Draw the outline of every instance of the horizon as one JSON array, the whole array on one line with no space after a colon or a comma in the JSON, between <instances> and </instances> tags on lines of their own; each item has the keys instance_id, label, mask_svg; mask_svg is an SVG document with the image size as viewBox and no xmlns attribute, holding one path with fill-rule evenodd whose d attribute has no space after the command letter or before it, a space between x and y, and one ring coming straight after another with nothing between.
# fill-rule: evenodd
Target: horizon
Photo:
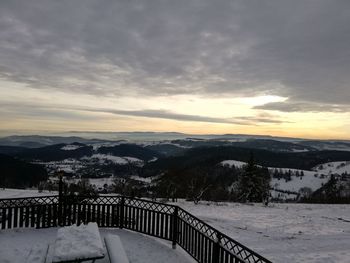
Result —
<instances>
[{"instance_id":1,"label":"horizon","mask_svg":"<svg viewBox=\"0 0 350 263\"><path fill-rule=\"evenodd\" d=\"M83 132L101 132L108 131L131 132L135 131L178 132L189 134L240 134L328 140L350 140L350 14L350 2L325 0L252 2L221 0L214 3L208 0L135 2L115 1L26 1L15 0L0 2L0 136L8 132L23 133L30 131L42 133L59 133L75 130Z\"/></svg>"},{"instance_id":2,"label":"horizon","mask_svg":"<svg viewBox=\"0 0 350 263\"><path fill-rule=\"evenodd\" d=\"M294 140L336 141L343 141L345 142L350 141L350 139L339 138L315 138L284 136L277 136L266 134L259 134L237 133L187 133L171 131L28 131L30 130L22 131L6 131L0 130L0 138L13 137L17 136L19 137L32 136L55 137L53 136L64 137L75 137L93 139L117 140L119 138L102 138L97 135L114 135L127 134L132 135L141 134L164 135L171 135L176 136L177 134L179 139L183 137L186 139L199 137L203 137L207 136L208 138L212 137L221 136L239 136L251 138L277 140L282 139L291 140L296 139ZM160 138L158 140L170 140L175 138L168 139ZM96 134L95 138L93 134ZM125 138L126 140L129 138Z\"/></svg>"}]
</instances>

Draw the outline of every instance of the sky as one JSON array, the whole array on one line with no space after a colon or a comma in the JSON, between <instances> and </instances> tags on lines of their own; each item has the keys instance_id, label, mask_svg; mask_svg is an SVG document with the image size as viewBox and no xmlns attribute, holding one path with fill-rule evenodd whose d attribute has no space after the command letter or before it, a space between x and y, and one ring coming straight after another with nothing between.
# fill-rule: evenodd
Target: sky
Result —
<instances>
[{"instance_id":1,"label":"sky","mask_svg":"<svg viewBox=\"0 0 350 263\"><path fill-rule=\"evenodd\" d=\"M350 139L350 1L346 0L215 0L139 0L42 0L20 1L0 1L0 132L91 131L171 131L198 134L214 134L239 133L326 139Z\"/></svg>"}]
</instances>

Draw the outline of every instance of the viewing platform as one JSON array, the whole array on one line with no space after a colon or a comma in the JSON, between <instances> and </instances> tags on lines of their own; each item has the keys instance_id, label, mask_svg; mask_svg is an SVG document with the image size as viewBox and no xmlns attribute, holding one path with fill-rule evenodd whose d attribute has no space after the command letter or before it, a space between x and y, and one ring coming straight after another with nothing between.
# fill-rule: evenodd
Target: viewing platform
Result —
<instances>
[{"instance_id":1,"label":"viewing platform","mask_svg":"<svg viewBox=\"0 0 350 263\"><path fill-rule=\"evenodd\" d=\"M148 236L157 238L171 245L173 249L179 247L189 256L198 262L219 263L270 263L271 261L252 250L176 205L161 203L143 199L127 197L119 195L107 196L65 196L61 190L58 196L48 196L21 198L0 199L0 219L1 235L8 233L28 233L28 244L33 245L30 236L40 231L49 231L44 237L43 242L50 243L50 236L58 231L51 232L58 227L84 224L95 222L102 232L107 231L123 231L121 239L129 240L125 236L125 229L140 233ZM24 249L14 241L14 249L13 254L21 254ZM136 253L141 252L148 247L146 244L144 248L129 250ZM132 233L131 235L141 236L140 234ZM140 244L137 240L133 246ZM168 254L166 248L162 253ZM182 262L176 258L175 262ZM167 258L166 262L170 262Z\"/></svg>"}]
</instances>

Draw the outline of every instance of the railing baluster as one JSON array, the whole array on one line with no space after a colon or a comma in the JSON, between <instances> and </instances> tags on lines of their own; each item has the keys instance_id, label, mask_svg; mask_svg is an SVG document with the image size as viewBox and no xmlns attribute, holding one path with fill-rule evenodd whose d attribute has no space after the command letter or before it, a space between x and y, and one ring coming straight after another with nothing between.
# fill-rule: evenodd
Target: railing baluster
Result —
<instances>
[{"instance_id":1,"label":"railing baluster","mask_svg":"<svg viewBox=\"0 0 350 263\"><path fill-rule=\"evenodd\" d=\"M24 223L24 217L23 208L22 205L19 209L19 227L23 227Z\"/></svg>"},{"instance_id":2,"label":"railing baluster","mask_svg":"<svg viewBox=\"0 0 350 263\"><path fill-rule=\"evenodd\" d=\"M14 207L13 220L13 227L16 228L17 228L18 224L18 215L19 207Z\"/></svg>"},{"instance_id":3,"label":"railing baluster","mask_svg":"<svg viewBox=\"0 0 350 263\"><path fill-rule=\"evenodd\" d=\"M35 208L36 213L35 214L35 226L36 228L40 228L40 220L41 216L40 211L41 213L41 206L39 205L38 204Z\"/></svg>"},{"instance_id":4,"label":"railing baluster","mask_svg":"<svg viewBox=\"0 0 350 263\"><path fill-rule=\"evenodd\" d=\"M172 228L173 233L172 234L172 248L175 249L176 247L176 245L178 241L177 239L178 235L178 207L175 207L174 210L173 214L173 218L172 223L173 223Z\"/></svg>"},{"instance_id":5,"label":"railing baluster","mask_svg":"<svg viewBox=\"0 0 350 263\"><path fill-rule=\"evenodd\" d=\"M166 239L170 239L170 232L171 230L169 226L169 219L170 215L166 214L165 217L165 237Z\"/></svg>"},{"instance_id":6,"label":"railing baluster","mask_svg":"<svg viewBox=\"0 0 350 263\"><path fill-rule=\"evenodd\" d=\"M116 205L112 205L111 208L112 209L111 214L112 212L111 217L111 221L112 219L111 223L111 227L115 227L117 226L116 222L116 218L114 217L116 217L116 213L115 212L117 207Z\"/></svg>"},{"instance_id":7,"label":"railing baluster","mask_svg":"<svg viewBox=\"0 0 350 263\"><path fill-rule=\"evenodd\" d=\"M106 205L106 223L105 221L106 227L110 227L110 208L111 206L110 205Z\"/></svg>"},{"instance_id":8,"label":"railing baluster","mask_svg":"<svg viewBox=\"0 0 350 263\"><path fill-rule=\"evenodd\" d=\"M12 207L9 207L8 210L8 221L7 219L8 224L7 228L10 229L12 228Z\"/></svg>"},{"instance_id":9,"label":"railing baluster","mask_svg":"<svg viewBox=\"0 0 350 263\"><path fill-rule=\"evenodd\" d=\"M43 228L47 227L46 226L46 219L47 221L46 214L46 205L42 205L41 208L41 223L40 227Z\"/></svg>"},{"instance_id":10,"label":"railing baluster","mask_svg":"<svg viewBox=\"0 0 350 263\"><path fill-rule=\"evenodd\" d=\"M35 222L36 214L35 212L36 208L33 204L31 207L31 215L30 226L33 227L35 226Z\"/></svg>"},{"instance_id":11,"label":"railing baluster","mask_svg":"<svg viewBox=\"0 0 350 263\"><path fill-rule=\"evenodd\" d=\"M1 224L1 228L4 229L6 228L6 223L7 219L6 214L6 208L2 208L2 215Z\"/></svg>"},{"instance_id":12,"label":"railing baluster","mask_svg":"<svg viewBox=\"0 0 350 263\"><path fill-rule=\"evenodd\" d=\"M25 218L25 227L29 227L30 215L29 217L30 211L30 207L28 206L26 207Z\"/></svg>"},{"instance_id":13,"label":"railing baluster","mask_svg":"<svg viewBox=\"0 0 350 263\"><path fill-rule=\"evenodd\" d=\"M219 263L220 261L219 262L220 254L220 247L221 235L218 231L216 234L216 242L214 243L213 252L213 262L215 263Z\"/></svg>"},{"instance_id":14,"label":"railing baluster","mask_svg":"<svg viewBox=\"0 0 350 263\"><path fill-rule=\"evenodd\" d=\"M128 217L127 222L128 229L132 229L132 208L129 204L128 208L127 219Z\"/></svg>"},{"instance_id":15,"label":"railing baluster","mask_svg":"<svg viewBox=\"0 0 350 263\"><path fill-rule=\"evenodd\" d=\"M125 202L125 198L126 197L122 196L120 204L120 227L121 229L124 228L124 210Z\"/></svg>"},{"instance_id":16,"label":"railing baluster","mask_svg":"<svg viewBox=\"0 0 350 263\"><path fill-rule=\"evenodd\" d=\"M147 217L147 234L151 234L151 212L149 209L147 212L148 216Z\"/></svg>"},{"instance_id":17,"label":"railing baluster","mask_svg":"<svg viewBox=\"0 0 350 263\"><path fill-rule=\"evenodd\" d=\"M140 231L139 228L139 220L138 220L140 217L140 209L136 207L134 208L136 213L134 220L135 223L135 227L136 231Z\"/></svg>"},{"instance_id":18,"label":"railing baluster","mask_svg":"<svg viewBox=\"0 0 350 263\"><path fill-rule=\"evenodd\" d=\"M96 222L96 206L94 203L92 206L92 222Z\"/></svg>"},{"instance_id":19,"label":"railing baluster","mask_svg":"<svg viewBox=\"0 0 350 263\"><path fill-rule=\"evenodd\" d=\"M150 212L152 213L152 219L151 217L152 222L151 227L152 231L151 229L151 235L153 235L154 237L155 233L155 212L154 211Z\"/></svg>"},{"instance_id":20,"label":"railing baluster","mask_svg":"<svg viewBox=\"0 0 350 263\"><path fill-rule=\"evenodd\" d=\"M47 206L48 208L48 214L47 223L48 221L47 227L51 227L52 225L52 213L53 205L49 205Z\"/></svg>"}]
</instances>

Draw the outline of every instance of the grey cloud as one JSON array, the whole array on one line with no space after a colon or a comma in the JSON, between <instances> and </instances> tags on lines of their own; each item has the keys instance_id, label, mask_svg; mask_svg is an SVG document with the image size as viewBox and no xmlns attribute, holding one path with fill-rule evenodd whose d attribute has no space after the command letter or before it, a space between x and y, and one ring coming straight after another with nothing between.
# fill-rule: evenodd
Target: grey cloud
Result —
<instances>
[{"instance_id":1,"label":"grey cloud","mask_svg":"<svg viewBox=\"0 0 350 263\"><path fill-rule=\"evenodd\" d=\"M256 109L268 110L286 112L349 112L350 110L350 106L348 105L323 104L318 103L302 102L291 102L285 101L287 102L279 102L269 103L262 105L253 107Z\"/></svg>"},{"instance_id":2,"label":"grey cloud","mask_svg":"<svg viewBox=\"0 0 350 263\"><path fill-rule=\"evenodd\" d=\"M253 123L272 123L276 124L285 123L291 123L288 121L283 121L276 118L257 117L252 117L248 116L250 117L241 117L235 118L241 120L249 121Z\"/></svg>"},{"instance_id":3,"label":"grey cloud","mask_svg":"<svg viewBox=\"0 0 350 263\"><path fill-rule=\"evenodd\" d=\"M243 96L252 96L258 94L270 94L286 96L293 102L303 100L313 103L342 104L350 105L350 85L350 2L346 0L313 0L231 1L227 0L211 1L207 0L173 1L112 1L108 0L54 1L35 0L31 1L12 0L0 2L0 77L27 84L31 87L42 89L57 89L68 92L81 92L102 96L188 94L217 95L227 94Z\"/></svg>"},{"instance_id":4,"label":"grey cloud","mask_svg":"<svg viewBox=\"0 0 350 263\"><path fill-rule=\"evenodd\" d=\"M104 108L91 108L79 106L59 105L51 104L49 105L41 103L23 103L19 106L14 102L0 101L2 106L1 112L5 113L6 116L28 116L44 118L52 117L56 118L79 119L88 119L93 120L101 117L95 116L91 116L87 114L82 114L82 112L107 113L122 116L127 116L151 118L166 119L170 120L183 121L229 124L240 125L256 125L260 123L280 123L285 122L278 119L278 117L274 115L262 114L255 116L241 116L229 118L222 118L196 115L182 114L164 110L145 109L143 110L120 110Z\"/></svg>"},{"instance_id":5,"label":"grey cloud","mask_svg":"<svg viewBox=\"0 0 350 263\"><path fill-rule=\"evenodd\" d=\"M250 123L243 121L237 121L224 118L219 118L203 116L173 113L173 112L162 110L123 110L101 109L94 109L82 108L81 110L96 112L101 112L114 114L119 115L133 116L140 117L155 118L175 120L182 121L200 122L215 123L233 124L240 125L249 125Z\"/></svg>"},{"instance_id":6,"label":"grey cloud","mask_svg":"<svg viewBox=\"0 0 350 263\"><path fill-rule=\"evenodd\" d=\"M84 113L77 111L73 111L65 107L60 106L48 105L37 103L19 103L4 101L0 100L0 114L4 119L11 120L19 118L25 118L27 119L34 118L37 120L43 119L46 120L50 119L61 120L68 120L85 121L83 120L92 121L101 120L101 116L95 116Z\"/></svg>"},{"instance_id":7,"label":"grey cloud","mask_svg":"<svg viewBox=\"0 0 350 263\"><path fill-rule=\"evenodd\" d=\"M133 116L140 117L155 118L175 120L182 121L201 122L214 123L231 124L240 125L255 125L261 123L280 123L285 122L276 118L264 116L258 116L254 117L248 116L243 116L228 118L220 118L204 116L196 115L181 114L168 111L164 110L124 110L102 109L98 109L80 108L76 109L87 111L109 113L119 115Z\"/></svg>"}]
</instances>

